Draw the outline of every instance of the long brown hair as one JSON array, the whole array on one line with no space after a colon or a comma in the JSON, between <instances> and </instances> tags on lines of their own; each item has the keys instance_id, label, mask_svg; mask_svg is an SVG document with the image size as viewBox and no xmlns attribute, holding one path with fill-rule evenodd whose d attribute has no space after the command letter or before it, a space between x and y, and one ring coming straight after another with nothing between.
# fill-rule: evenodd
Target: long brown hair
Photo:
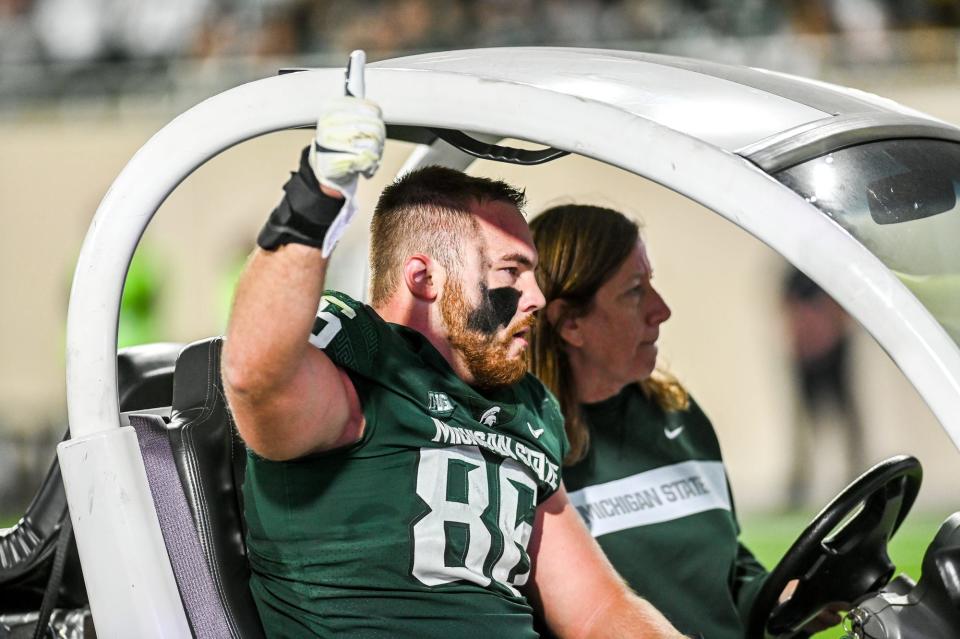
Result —
<instances>
[{"instance_id":1,"label":"long brown hair","mask_svg":"<svg viewBox=\"0 0 960 639\"><path fill-rule=\"evenodd\" d=\"M530 355L531 370L558 398L565 421L570 450L563 463L570 465L582 459L589 448L589 430L582 416L576 387L563 339L557 329L565 320L586 315L593 308L595 292L613 276L634 249L640 236L637 224L619 212L604 207L585 205L563 205L548 209L534 219L530 225L539 256L536 277L547 303L557 300L565 300L564 312L551 324L545 309L539 312L533 331ZM689 404L688 394L679 382L670 374L658 369L649 378L637 381L642 389L665 410L685 410Z\"/></svg>"}]
</instances>

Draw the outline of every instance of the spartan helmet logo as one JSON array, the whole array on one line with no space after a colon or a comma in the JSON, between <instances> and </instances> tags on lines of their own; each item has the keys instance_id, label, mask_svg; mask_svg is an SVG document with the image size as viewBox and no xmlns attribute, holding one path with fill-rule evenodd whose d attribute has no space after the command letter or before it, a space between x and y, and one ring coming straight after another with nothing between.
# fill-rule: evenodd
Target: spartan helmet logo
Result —
<instances>
[{"instance_id":1,"label":"spartan helmet logo","mask_svg":"<svg viewBox=\"0 0 960 639\"><path fill-rule=\"evenodd\" d=\"M502 409L498 406L494 406L484 412L481 416L479 421L484 425L490 427L494 427L497 423L497 415Z\"/></svg>"}]
</instances>

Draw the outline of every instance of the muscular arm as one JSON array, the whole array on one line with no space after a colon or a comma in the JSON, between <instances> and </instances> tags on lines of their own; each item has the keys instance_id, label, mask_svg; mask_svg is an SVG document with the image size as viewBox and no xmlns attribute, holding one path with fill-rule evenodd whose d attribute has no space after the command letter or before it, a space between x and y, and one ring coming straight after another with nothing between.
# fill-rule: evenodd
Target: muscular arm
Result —
<instances>
[{"instance_id":1,"label":"muscular arm","mask_svg":"<svg viewBox=\"0 0 960 639\"><path fill-rule=\"evenodd\" d=\"M229 324L222 371L227 397L242 438L256 452L267 459L282 460L347 444L359 438L363 427L362 409L350 379L322 352L307 342L323 291L328 256L349 221L350 209L337 202L355 191L358 174L372 176L378 167L385 139L385 126L378 105L353 96L323 100L320 105L315 140L302 152L300 166L284 187L285 196L258 236L258 246L241 276Z\"/></svg>"},{"instance_id":2,"label":"muscular arm","mask_svg":"<svg viewBox=\"0 0 960 639\"><path fill-rule=\"evenodd\" d=\"M533 564L527 595L540 611L552 632L562 639L616 638L631 637L679 639L683 637L652 605L631 592L607 560L568 500L563 487L538 508L536 523L529 548Z\"/></svg>"},{"instance_id":3,"label":"muscular arm","mask_svg":"<svg viewBox=\"0 0 960 639\"><path fill-rule=\"evenodd\" d=\"M336 447L357 440L362 429L362 412L350 379L321 351L309 344L308 339L321 297L327 263L319 249L291 242L273 251L255 249L239 282L224 347L223 379L227 397L241 436L252 450L269 459L290 459L312 452Z\"/></svg>"}]
</instances>

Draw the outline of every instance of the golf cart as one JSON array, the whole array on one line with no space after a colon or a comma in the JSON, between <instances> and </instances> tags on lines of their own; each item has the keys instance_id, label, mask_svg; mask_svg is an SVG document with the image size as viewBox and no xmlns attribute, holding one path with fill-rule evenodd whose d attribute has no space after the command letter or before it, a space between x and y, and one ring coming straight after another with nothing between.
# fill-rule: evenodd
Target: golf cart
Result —
<instances>
[{"instance_id":1,"label":"golf cart","mask_svg":"<svg viewBox=\"0 0 960 639\"><path fill-rule=\"evenodd\" d=\"M477 157L522 165L544 163L571 152L603 162L663 185L707 207L764 242L820 285L874 336L920 393L956 446L960 444L960 256L951 241L960 226L960 129L873 96L781 74L664 56L597 50L514 48L428 54L374 63L366 67L366 95L382 106L390 137L418 144L403 170L435 163L464 169ZM198 104L158 132L131 160L103 199L82 248L71 293L67 342L69 438L57 450L89 606L100 637L263 636L248 589L239 492L243 454L219 387L219 338L192 344L157 365L168 377L170 396L120 404L116 342L119 303L126 269L150 218L178 184L206 161L237 143L275 131L314 125L316 103L341 87L341 68L293 71L238 87ZM922 476L916 459L897 456L870 469L820 512L773 571L755 605L748 631L750 638L795 636L804 623L833 601L850 602L854 635L861 637L953 637L960 625L960 515L947 519L927 550L919 583L895 575L885 547L915 500ZM341 247L330 278L364 273L365 250ZM19 554L18 578L51 563L50 540L64 522L28 543L47 550L47 562L34 561L34 551ZM0 535L0 541L31 538L24 527L47 513L39 496L19 527ZM776 597L792 578L800 581L793 598L780 605ZM523 139L544 147L517 149L498 144L505 138Z\"/></svg>"}]
</instances>

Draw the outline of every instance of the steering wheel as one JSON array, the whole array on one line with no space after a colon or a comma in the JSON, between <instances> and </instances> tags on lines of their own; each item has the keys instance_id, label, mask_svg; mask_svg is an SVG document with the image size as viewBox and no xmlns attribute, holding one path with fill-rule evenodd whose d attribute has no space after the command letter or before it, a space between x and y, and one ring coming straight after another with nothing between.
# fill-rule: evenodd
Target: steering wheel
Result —
<instances>
[{"instance_id":1,"label":"steering wheel","mask_svg":"<svg viewBox=\"0 0 960 639\"><path fill-rule=\"evenodd\" d=\"M888 557L887 544L905 518L916 498L922 481L922 469L918 460L912 456L900 455L878 463L854 481L826 506L804 530L767 577L753 604L747 627L747 639L805 637L802 627L831 603L852 603L868 593L881 589L892 577L896 568ZM782 603L778 602L781 591L794 579L799 581L791 598Z\"/></svg>"}]
</instances>

